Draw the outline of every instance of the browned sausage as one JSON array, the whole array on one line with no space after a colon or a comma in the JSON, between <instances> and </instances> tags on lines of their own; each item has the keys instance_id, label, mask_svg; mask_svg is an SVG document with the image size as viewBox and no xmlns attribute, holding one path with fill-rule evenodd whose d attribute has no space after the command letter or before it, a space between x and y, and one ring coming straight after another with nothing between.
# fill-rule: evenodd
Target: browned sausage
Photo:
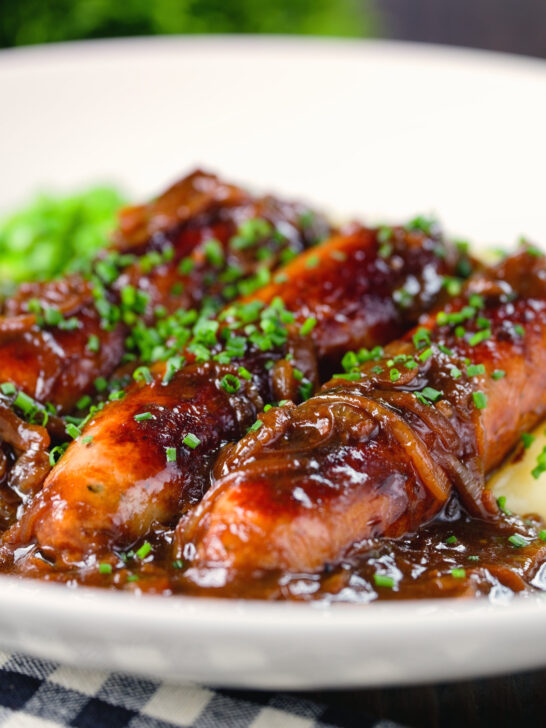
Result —
<instances>
[{"instance_id":1,"label":"browned sausage","mask_svg":"<svg viewBox=\"0 0 546 728\"><path fill-rule=\"evenodd\" d=\"M88 277L76 275L57 281L22 285L16 295L6 303L0 322L0 382L9 381L42 403L52 402L58 411L69 412L84 393L93 393L93 382L100 377L110 377L121 361L134 312L125 312L123 290L132 285L141 293L142 308L138 313L145 326L152 324L159 305L167 314L181 308L201 308L204 302L218 307L236 295L236 284L243 280L250 286L259 270L258 284L269 279L270 274L287 255L294 256L328 234L329 228L323 218L302 205L285 203L270 197L255 198L237 187L223 183L213 175L196 172L178 182L151 204L122 211L114 247L100 255ZM239 246L231 244L238 235L243 244ZM212 240L214 245L209 253L207 246Z\"/></svg>"},{"instance_id":2,"label":"browned sausage","mask_svg":"<svg viewBox=\"0 0 546 728\"><path fill-rule=\"evenodd\" d=\"M315 385L314 356L311 346L316 341L321 363L337 358L340 347L382 343L412 323L419 312L431 306L441 293L444 274L454 272L460 257L441 238L399 228L389 232L390 248L385 252L379 231L356 227L350 235L338 236L298 258L281 271L274 284L238 304L223 311L221 332L235 315L236 334L248 336L244 351L230 363L221 360L222 336L218 332L209 363L184 366L165 383L165 363L151 369L152 384L135 383L122 400L109 404L93 419L53 471L34 503L6 536L5 545L33 544L60 568L81 561L84 554L130 545L146 535L153 522L170 524L200 499L209 485L209 467L220 445L243 435L265 403L278 399L293 387L296 370L301 370L299 383ZM295 313L283 340L283 312L275 302L280 296ZM393 292L411 286L412 302L393 303ZM247 328L247 318L237 320L237 311L247 312L249 306L259 312L249 323L254 332ZM261 346L273 313L276 335ZM236 391L226 391L221 384L227 373L237 384ZM250 381L238 375L241 363L253 374ZM185 440L190 433L199 443L194 449ZM190 363L193 357L191 344L185 354ZM173 460L166 460L167 449L171 449ZM271 302L271 309L259 308L265 302ZM291 349L294 360L285 358ZM144 412L149 419L138 418Z\"/></svg>"},{"instance_id":3,"label":"browned sausage","mask_svg":"<svg viewBox=\"0 0 546 728\"><path fill-rule=\"evenodd\" d=\"M538 422L546 413L546 263L544 257L523 252L470 281L464 296L427 320L422 328L386 348L383 355L327 383L317 395L299 406L278 407L262 416L263 426L226 450L216 468L217 479L199 506L178 526L178 549L192 564L196 581L209 568L222 569L226 579L246 579L264 570L315 571L338 561L355 546L377 536L398 537L437 515L455 486L466 508L482 518L494 518L498 508L484 487L484 475L499 464L524 431Z\"/></svg>"}]
</instances>

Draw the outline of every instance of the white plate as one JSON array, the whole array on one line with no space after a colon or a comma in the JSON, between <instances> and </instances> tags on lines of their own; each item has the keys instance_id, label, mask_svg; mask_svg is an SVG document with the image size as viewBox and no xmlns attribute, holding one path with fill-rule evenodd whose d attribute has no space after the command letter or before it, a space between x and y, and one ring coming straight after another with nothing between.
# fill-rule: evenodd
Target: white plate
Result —
<instances>
[{"instance_id":1,"label":"white plate","mask_svg":"<svg viewBox=\"0 0 546 728\"><path fill-rule=\"evenodd\" d=\"M510 243L521 233L546 242L544 174L546 167L546 63L474 52L395 44L247 38L194 38L85 43L0 53L0 206L6 209L40 187L68 189L99 179L119 181L135 196L149 196L198 163L240 182L325 204L339 214L391 220L433 210L450 229L485 244ZM145 598L6 579L0 581L0 645L67 662L221 685L264 687L302 687L389 684L474 676L546 665L546 606L537 598L494 607L485 601L322 606L205 600Z\"/></svg>"}]
</instances>

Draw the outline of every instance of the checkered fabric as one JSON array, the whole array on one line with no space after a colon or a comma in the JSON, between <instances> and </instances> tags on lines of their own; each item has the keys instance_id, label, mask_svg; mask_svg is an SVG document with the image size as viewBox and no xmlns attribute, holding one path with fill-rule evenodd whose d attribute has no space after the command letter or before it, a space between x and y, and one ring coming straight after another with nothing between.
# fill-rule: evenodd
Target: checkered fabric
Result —
<instances>
[{"instance_id":1,"label":"checkered fabric","mask_svg":"<svg viewBox=\"0 0 546 728\"><path fill-rule=\"evenodd\" d=\"M194 685L174 686L143 678L116 673L105 673L66 667L54 662L15 654L0 654L0 728L57 728L62 725L77 728L176 728L182 726L196 728L358 728L403 728L391 722L374 720L371 716L355 716L289 693L273 693L227 690L214 690Z\"/></svg>"}]
</instances>

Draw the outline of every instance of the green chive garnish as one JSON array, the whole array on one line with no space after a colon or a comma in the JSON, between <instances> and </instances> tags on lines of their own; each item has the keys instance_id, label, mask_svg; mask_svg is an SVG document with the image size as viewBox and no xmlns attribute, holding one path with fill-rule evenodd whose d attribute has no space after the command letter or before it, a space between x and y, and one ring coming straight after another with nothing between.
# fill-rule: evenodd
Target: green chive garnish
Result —
<instances>
[{"instance_id":1,"label":"green chive garnish","mask_svg":"<svg viewBox=\"0 0 546 728\"><path fill-rule=\"evenodd\" d=\"M309 334L317 324L317 319L313 317L308 317L305 321L300 328L300 335L305 336Z\"/></svg>"},{"instance_id":2,"label":"green chive garnish","mask_svg":"<svg viewBox=\"0 0 546 728\"><path fill-rule=\"evenodd\" d=\"M195 449L201 442L201 441L197 436L192 433L188 433L183 439L183 444L184 444L192 449Z\"/></svg>"},{"instance_id":3,"label":"green chive garnish","mask_svg":"<svg viewBox=\"0 0 546 728\"><path fill-rule=\"evenodd\" d=\"M466 574L466 570L463 568L455 568L451 570L451 574L453 578L462 579L460 578L465 578Z\"/></svg>"},{"instance_id":4,"label":"green chive garnish","mask_svg":"<svg viewBox=\"0 0 546 728\"><path fill-rule=\"evenodd\" d=\"M481 391L473 392L473 400L475 405L477 409L482 409L486 408L487 404L487 398L485 394Z\"/></svg>"},{"instance_id":5,"label":"green chive garnish","mask_svg":"<svg viewBox=\"0 0 546 728\"><path fill-rule=\"evenodd\" d=\"M236 393L240 388L241 384L240 380L234 375L230 374L227 374L222 378L220 383L222 387L227 393L232 394Z\"/></svg>"},{"instance_id":6,"label":"green chive garnish","mask_svg":"<svg viewBox=\"0 0 546 728\"><path fill-rule=\"evenodd\" d=\"M524 537L517 533L510 535L508 540L515 548L519 548L524 547L528 545L528 541Z\"/></svg>"},{"instance_id":7,"label":"green chive garnish","mask_svg":"<svg viewBox=\"0 0 546 728\"><path fill-rule=\"evenodd\" d=\"M140 413L135 415L133 419L137 422L140 422L152 419L153 417L152 413L148 411L146 412Z\"/></svg>"},{"instance_id":8,"label":"green chive garnish","mask_svg":"<svg viewBox=\"0 0 546 728\"><path fill-rule=\"evenodd\" d=\"M376 573L374 575L374 582L376 586L388 588L393 588L396 582L395 582L394 578L384 574Z\"/></svg>"},{"instance_id":9,"label":"green chive garnish","mask_svg":"<svg viewBox=\"0 0 546 728\"><path fill-rule=\"evenodd\" d=\"M149 542L145 541L141 546L136 552L136 556L140 559L143 559L151 553L152 548Z\"/></svg>"},{"instance_id":10,"label":"green chive garnish","mask_svg":"<svg viewBox=\"0 0 546 728\"><path fill-rule=\"evenodd\" d=\"M535 436L529 433L525 432L521 434L521 438L523 445L524 449L528 449L532 445L535 440Z\"/></svg>"}]
</instances>

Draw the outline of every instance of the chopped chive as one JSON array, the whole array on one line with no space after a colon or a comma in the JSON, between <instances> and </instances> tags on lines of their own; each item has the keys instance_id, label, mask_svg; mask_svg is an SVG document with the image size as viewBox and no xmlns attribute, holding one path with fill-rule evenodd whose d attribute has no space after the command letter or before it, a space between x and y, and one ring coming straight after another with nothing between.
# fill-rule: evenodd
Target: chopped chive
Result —
<instances>
[{"instance_id":1,"label":"chopped chive","mask_svg":"<svg viewBox=\"0 0 546 728\"><path fill-rule=\"evenodd\" d=\"M521 535L517 533L510 535L508 541L516 548L520 548L528 545L528 541Z\"/></svg>"},{"instance_id":2,"label":"chopped chive","mask_svg":"<svg viewBox=\"0 0 546 728\"><path fill-rule=\"evenodd\" d=\"M153 382L153 378L152 374L150 370L147 366L139 366L133 373L133 377L135 381L143 381L147 384L151 384Z\"/></svg>"},{"instance_id":3,"label":"chopped chive","mask_svg":"<svg viewBox=\"0 0 546 728\"><path fill-rule=\"evenodd\" d=\"M305 336L309 334L317 324L317 319L313 317L308 317L305 321L300 328L300 335Z\"/></svg>"},{"instance_id":4,"label":"chopped chive","mask_svg":"<svg viewBox=\"0 0 546 728\"><path fill-rule=\"evenodd\" d=\"M497 498L497 504L500 510L506 514L507 515L511 515L511 511L510 510L506 508L506 496L502 495Z\"/></svg>"},{"instance_id":5,"label":"chopped chive","mask_svg":"<svg viewBox=\"0 0 546 728\"><path fill-rule=\"evenodd\" d=\"M94 353L98 353L100 349L100 341L97 335L92 334L88 338L87 344L87 348L90 352Z\"/></svg>"},{"instance_id":6,"label":"chopped chive","mask_svg":"<svg viewBox=\"0 0 546 728\"><path fill-rule=\"evenodd\" d=\"M419 356L418 358L423 362L427 360L433 353L433 348L429 347L423 351Z\"/></svg>"},{"instance_id":7,"label":"chopped chive","mask_svg":"<svg viewBox=\"0 0 546 728\"><path fill-rule=\"evenodd\" d=\"M152 549L151 544L147 541L146 540L136 552L136 554L137 558L142 559L146 558L150 553Z\"/></svg>"},{"instance_id":8,"label":"chopped chive","mask_svg":"<svg viewBox=\"0 0 546 728\"><path fill-rule=\"evenodd\" d=\"M161 382L165 385L169 384L174 376L181 368L185 362L185 358L182 356L173 356L167 360L165 373Z\"/></svg>"},{"instance_id":9,"label":"chopped chive","mask_svg":"<svg viewBox=\"0 0 546 728\"><path fill-rule=\"evenodd\" d=\"M379 246L378 253L379 257L383 258L387 258L392 254L393 248L391 244L389 243L384 243Z\"/></svg>"},{"instance_id":10,"label":"chopped chive","mask_svg":"<svg viewBox=\"0 0 546 728\"><path fill-rule=\"evenodd\" d=\"M81 410L88 408L92 401L91 397L89 395L85 395L80 398L76 404L76 409Z\"/></svg>"},{"instance_id":11,"label":"chopped chive","mask_svg":"<svg viewBox=\"0 0 546 728\"><path fill-rule=\"evenodd\" d=\"M184 444L192 449L194 449L202 442L197 436L192 433L188 433L182 440L183 444Z\"/></svg>"},{"instance_id":12,"label":"chopped chive","mask_svg":"<svg viewBox=\"0 0 546 728\"><path fill-rule=\"evenodd\" d=\"M470 306L475 307L473 308L479 309L483 308L485 304L482 296L478 294L474 293L469 298L469 302Z\"/></svg>"},{"instance_id":13,"label":"chopped chive","mask_svg":"<svg viewBox=\"0 0 546 728\"><path fill-rule=\"evenodd\" d=\"M542 529L539 533L538 535L539 539L546 542L546 529Z\"/></svg>"},{"instance_id":14,"label":"chopped chive","mask_svg":"<svg viewBox=\"0 0 546 728\"><path fill-rule=\"evenodd\" d=\"M460 578L465 578L466 574L466 570L463 568L455 568L451 570L451 574L453 578L462 579Z\"/></svg>"},{"instance_id":15,"label":"chopped chive","mask_svg":"<svg viewBox=\"0 0 546 728\"><path fill-rule=\"evenodd\" d=\"M546 471L546 447L544 447L540 454L537 457L537 464L535 468L531 472L532 476L536 479L540 477L542 473Z\"/></svg>"},{"instance_id":16,"label":"chopped chive","mask_svg":"<svg viewBox=\"0 0 546 728\"><path fill-rule=\"evenodd\" d=\"M182 569L184 565L183 561L179 559L175 560L172 563L173 568L178 569Z\"/></svg>"},{"instance_id":17,"label":"chopped chive","mask_svg":"<svg viewBox=\"0 0 546 728\"><path fill-rule=\"evenodd\" d=\"M55 466L62 456L66 450L68 443L64 443L64 444L56 446L50 451L49 456L49 463L51 467Z\"/></svg>"},{"instance_id":18,"label":"chopped chive","mask_svg":"<svg viewBox=\"0 0 546 728\"><path fill-rule=\"evenodd\" d=\"M388 588L393 588L396 582L395 582L394 578L387 575L378 573L376 572L374 575L374 582L376 586Z\"/></svg>"},{"instance_id":19,"label":"chopped chive","mask_svg":"<svg viewBox=\"0 0 546 728\"><path fill-rule=\"evenodd\" d=\"M50 326L56 326L63 320L63 316L60 311L54 308L50 307L45 307L43 312L44 318L45 323Z\"/></svg>"},{"instance_id":20,"label":"chopped chive","mask_svg":"<svg viewBox=\"0 0 546 728\"><path fill-rule=\"evenodd\" d=\"M112 572L112 565L108 563L100 563L99 566L99 573L104 574L111 574Z\"/></svg>"},{"instance_id":21,"label":"chopped chive","mask_svg":"<svg viewBox=\"0 0 546 728\"><path fill-rule=\"evenodd\" d=\"M360 379L361 375L359 371L355 371L353 372L339 373L333 374L333 378L337 379L341 379L349 381L356 381ZM375 366L374 369L378 369Z\"/></svg>"},{"instance_id":22,"label":"chopped chive","mask_svg":"<svg viewBox=\"0 0 546 728\"><path fill-rule=\"evenodd\" d=\"M179 272L183 275L189 275L193 270L195 266L194 262L191 258L185 257L180 263L178 267Z\"/></svg>"},{"instance_id":23,"label":"chopped chive","mask_svg":"<svg viewBox=\"0 0 546 728\"><path fill-rule=\"evenodd\" d=\"M393 382L397 382L400 377L400 373L398 369L394 368L393 368L391 369L390 370L390 380Z\"/></svg>"},{"instance_id":24,"label":"chopped chive","mask_svg":"<svg viewBox=\"0 0 546 728\"><path fill-rule=\"evenodd\" d=\"M414 346L418 349L422 348L426 346L430 345L430 333L428 329L423 328L419 328L413 336L413 340Z\"/></svg>"},{"instance_id":25,"label":"chopped chive","mask_svg":"<svg viewBox=\"0 0 546 728\"><path fill-rule=\"evenodd\" d=\"M94 384L95 388L98 392L102 392L106 390L108 386L108 384L107 380L103 377L98 377L98 378L94 380Z\"/></svg>"},{"instance_id":26,"label":"chopped chive","mask_svg":"<svg viewBox=\"0 0 546 728\"><path fill-rule=\"evenodd\" d=\"M238 375L242 377L246 380L250 380L252 379L252 375L250 371L241 365L238 369Z\"/></svg>"},{"instance_id":27,"label":"chopped chive","mask_svg":"<svg viewBox=\"0 0 546 728\"><path fill-rule=\"evenodd\" d=\"M75 424L69 423L68 423L65 428L68 435L74 439L75 439L81 435L81 431L79 427L78 428Z\"/></svg>"},{"instance_id":28,"label":"chopped chive","mask_svg":"<svg viewBox=\"0 0 546 728\"><path fill-rule=\"evenodd\" d=\"M221 266L224 260L224 253L220 242L215 239L209 239L203 243L203 250L207 261L212 265L217 267Z\"/></svg>"},{"instance_id":29,"label":"chopped chive","mask_svg":"<svg viewBox=\"0 0 546 728\"><path fill-rule=\"evenodd\" d=\"M341 361L341 364L345 372L348 372L359 365L359 360L357 354L353 351L347 351L344 355Z\"/></svg>"},{"instance_id":30,"label":"chopped chive","mask_svg":"<svg viewBox=\"0 0 546 728\"><path fill-rule=\"evenodd\" d=\"M501 379L505 376L505 372L504 370L496 369L491 373L491 377L493 380L497 380Z\"/></svg>"},{"instance_id":31,"label":"chopped chive","mask_svg":"<svg viewBox=\"0 0 546 728\"><path fill-rule=\"evenodd\" d=\"M485 374L485 366L482 364L479 364L475 365L471 365L467 366L467 375L470 377L476 376L480 375Z\"/></svg>"},{"instance_id":32,"label":"chopped chive","mask_svg":"<svg viewBox=\"0 0 546 728\"><path fill-rule=\"evenodd\" d=\"M166 459L168 463L173 462L175 462L177 458L176 448L174 447L166 447L165 449L166 455Z\"/></svg>"},{"instance_id":33,"label":"chopped chive","mask_svg":"<svg viewBox=\"0 0 546 728\"><path fill-rule=\"evenodd\" d=\"M477 392L473 392L473 400L475 405L477 409L482 409L486 408L487 404L487 398L484 393L480 391L475 391Z\"/></svg>"},{"instance_id":34,"label":"chopped chive","mask_svg":"<svg viewBox=\"0 0 546 728\"><path fill-rule=\"evenodd\" d=\"M292 374L294 378L298 381L302 380L304 375L302 371L295 367L293 367Z\"/></svg>"},{"instance_id":35,"label":"chopped chive","mask_svg":"<svg viewBox=\"0 0 546 728\"><path fill-rule=\"evenodd\" d=\"M514 325L513 329L516 334L520 336L524 336L525 334L525 330L523 326L519 324L515 324L517 325Z\"/></svg>"},{"instance_id":36,"label":"chopped chive","mask_svg":"<svg viewBox=\"0 0 546 728\"><path fill-rule=\"evenodd\" d=\"M455 296L459 295L462 289L462 281L458 278L445 276L444 279L443 284L446 289L449 296Z\"/></svg>"},{"instance_id":37,"label":"chopped chive","mask_svg":"<svg viewBox=\"0 0 546 728\"><path fill-rule=\"evenodd\" d=\"M19 390L13 404L24 412L25 415L29 415L36 408L36 404L34 400L25 393Z\"/></svg>"},{"instance_id":38,"label":"chopped chive","mask_svg":"<svg viewBox=\"0 0 546 728\"><path fill-rule=\"evenodd\" d=\"M419 393L424 397L432 402L436 402L443 397L443 392L440 391L432 387L427 386Z\"/></svg>"},{"instance_id":39,"label":"chopped chive","mask_svg":"<svg viewBox=\"0 0 546 728\"><path fill-rule=\"evenodd\" d=\"M319 263L319 257L316 255L310 255L305 262L305 267L308 268L315 268Z\"/></svg>"},{"instance_id":40,"label":"chopped chive","mask_svg":"<svg viewBox=\"0 0 546 728\"><path fill-rule=\"evenodd\" d=\"M310 398L313 393L313 386L312 382L308 381L304 381L299 388L298 391L302 400L305 401ZM266 411L265 409L264 407L264 411Z\"/></svg>"},{"instance_id":41,"label":"chopped chive","mask_svg":"<svg viewBox=\"0 0 546 728\"><path fill-rule=\"evenodd\" d=\"M491 329L483 329L473 334L468 341L468 342L472 347L490 338L491 336Z\"/></svg>"},{"instance_id":42,"label":"chopped chive","mask_svg":"<svg viewBox=\"0 0 546 728\"><path fill-rule=\"evenodd\" d=\"M523 445L524 449L527 449L532 445L535 440L535 436L529 433L525 432L521 434L521 438Z\"/></svg>"},{"instance_id":43,"label":"chopped chive","mask_svg":"<svg viewBox=\"0 0 546 728\"><path fill-rule=\"evenodd\" d=\"M476 562L479 561L479 556L475 555L468 555L467 558L470 561Z\"/></svg>"},{"instance_id":44,"label":"chopped chive","mask_svg":"<svg viewBox=\"0 0 546 728\"><path fill-rule=\"evenodd\" d=\"M241 383L239 379L234 375L228 373L222 378L220 383L222 387L227 393L232 394L236 393L240 389Z\"/></svg>"},{"instance_id":45,"label":"chopped chive","mask_svg":"<svg viewBox=\"0 0 546 728\"><path fill-rule=\"evenodd\" d=\"M257 419L253 425L248 428L248 432L253 432L259 430L263 424L262 420Z\"/></svg>"},{"instance_id":46,"label":"chopped chive","mask_svg":"<svg viewBox=\"0 0 546 728\"><path fill-rule=\"evenodd\" d=\"M88 444L92 442L93 440L93 436L89 435L84 437L81 439L82 444Z\"/></svg>"},{"instance_id":47,"label":"chopped chive","mask_svg":"<svg viewBox=\"0 0 546 728\"><path fill-rule=\"evenodd\" d=\"M134 419L136 422L140 422L152 419L153 415L148 411L134 415Z\"/></svg>"},{"instance_id":48,"label":"chopped chive","mask_svg":"<svg viewBox=\"0 0 546 728\"><path fill-rule=\"evenodd\" d=\"M10 382L5 382L0 385L0 388L3 394L8 396L13 395L17 392L17 390L14 384Z\"/></svg>"},{"instance_id":49,"label":"chopped chive","mask_svg":"<svg viewBox=\"0 0 546 728\"><path fill-rule=\"evenodd\" d=\"M446 539L446 543L451 545L457 543L457 538L455 535L451 535Z\"/></svg>"},{"instance_id":50,"label":"chopped chive","mask_svg":"<svg viewBox=\"0 0 546 728\"><path fill-rule=\"evenodd\" d=\"M454 366L453 366L450 371L451 376L455 379L459 378L462 374L461 370L458 367Z\"/></svg>"}]
</instances>

